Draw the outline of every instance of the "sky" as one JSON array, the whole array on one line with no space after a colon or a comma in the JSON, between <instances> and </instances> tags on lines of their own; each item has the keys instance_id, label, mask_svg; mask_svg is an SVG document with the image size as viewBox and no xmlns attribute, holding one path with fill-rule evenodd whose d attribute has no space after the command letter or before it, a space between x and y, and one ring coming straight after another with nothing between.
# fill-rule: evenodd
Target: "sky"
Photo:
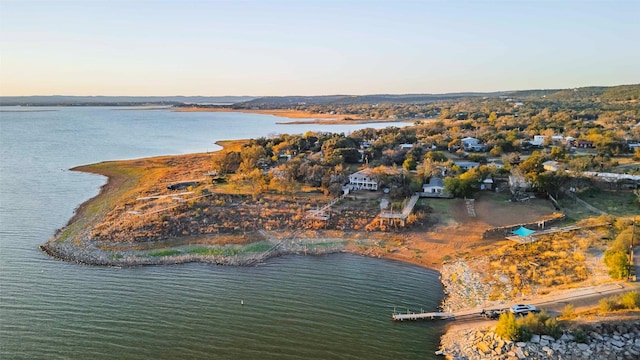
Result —
<instances>
[{"instance_id":1,"label":"sky","mask_svg":"<svg viewBox=\"0 0 640 360\"><path fill-rule=\"evenodd\" d=\"M569 88L640 83L640 0L603 1L534 1L530 0L496 1L426 0L422 1L324 0L282 1L164 0L56 1L0 0L0 96L47 95L117 95L146 96L195 95L212 96L235 95L262 96L348 94L393 94Z\"/></svg>"}]
</instances>

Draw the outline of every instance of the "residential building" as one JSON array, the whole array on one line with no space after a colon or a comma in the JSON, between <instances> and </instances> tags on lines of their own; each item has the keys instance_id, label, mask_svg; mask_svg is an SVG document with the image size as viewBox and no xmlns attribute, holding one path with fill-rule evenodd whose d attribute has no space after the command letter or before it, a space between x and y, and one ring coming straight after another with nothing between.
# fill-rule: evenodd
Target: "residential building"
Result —
<instances>
[{"instance_id":1,"label":"residential building","mask_svg":"<svg viewBox=\"0 0 640 360\"><path fill-rule=\"evenodd\" d=\"M374 191L378 190L379 182L377 177L372 170L367 168L368 169L361 170L353 174L349 175L349 187L353 190L370 190Z\"/></svg>"},{"instance_id":2,"label":"residential building","mask_svg":"<svg viewBox=\"0 0 640 360\"><path fill-rule=\"evenodd\" d=\"M431 177L428 184L423 184L423 192L426 193L442 193L444 189L444 184L443 179L442 179L438 177Z\"/></svg>"},{"instance_id":3,"label":"residential building","mask_svg":"<svg viewBox=\"0 0 640 360\"><path fill-rule=\"evenodd\" d=\"M479 162L466 161L454 161L454 164L464 170L467 170L481 166Z\"/></svg>"},{"instance_id":4,"label":"residential building","mask_svg":"<svg viewBox=\"0 0 640 360\"><path fill-rule=\"evenodd\" d=\"M466 137L466 138L461 139L462 146L465 151L473 151L480 152L488 150L486 145L481 143L478 139L470 137Z\"/></svg>"},{"instance_id":5,"label":"residential building","mask_svg":"<svg viewBox=\"0 0 640 360\"><path fill-rule=\"evenodd\" d=\"M530 145L539 146L543 146L545 141L546 136L542 135L534 135L534 139L528 143L532 144Z\"/></svg>"},{"instance_id":6,"label":"residential building","mask_svg":"<svg viewBox=\"0 0 640 360\"><path fill-rule=\"evenodd\" d=\"M572 141L572 146L576 147L577 148L593 148L594 146L592 141L584 140L579 140L577 139Z\"/></svg>"}]
</instances>

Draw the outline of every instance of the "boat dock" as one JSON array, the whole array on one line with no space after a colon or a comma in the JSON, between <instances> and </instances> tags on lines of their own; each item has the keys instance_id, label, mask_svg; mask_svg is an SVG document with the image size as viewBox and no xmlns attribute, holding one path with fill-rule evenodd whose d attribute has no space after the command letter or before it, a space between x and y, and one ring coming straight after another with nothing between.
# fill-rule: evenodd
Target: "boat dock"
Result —
<instances>
[{"instance_id":1,"label":"boat dock","mask_svg":"<svg viewBox=\"0 0 640 360\"><path fill-rule=\"evenodd\" d=\"M419 320L434 320L449 319L454 318L454 313L436 312L421 312L419 313L393 313L391 318L395 321L403 321L408 320L412 321Z\"/></svg>"}]
</instances>

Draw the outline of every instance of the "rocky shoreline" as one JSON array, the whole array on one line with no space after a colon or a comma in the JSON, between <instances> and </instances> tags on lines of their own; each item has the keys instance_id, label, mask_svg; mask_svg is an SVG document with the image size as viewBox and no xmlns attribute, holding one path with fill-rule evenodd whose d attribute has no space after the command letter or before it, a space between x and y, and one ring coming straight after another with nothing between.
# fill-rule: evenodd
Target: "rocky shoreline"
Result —
<instances>
[{"instance_id":1,"label":"rocky shoreline","mask_svg":"<svg viewBox=\"0 0 640 360\"><path fill-rule=\"evenodd\" d=\"M152 256L149 251L134 250L118 251L101 250L91 241L85 241L80 245L70 244L66 241L58 242L53 240L41 245L40 249L48 255L60 260L86 265L120 267L128 267L158 265L166 265L183 264L197 262L219 265L238 266L251 266L275 257L290 255L319 255L344 252L344 243L336 239L332 242L327 242L328 239L296 239L275 243L272 248L264 252L250 252L232 255L210 255L191 253L187 252L163 256ZM322 242L322 246L313 246L320 241Z\"/></svg>"},{"instance_id":2,"label":"rocky shoreline","mask_svg":"<svg viewBox=\"0 0 640 360\"><path fill-rule=\"evenodd\" d=\"M572 330L566 330L559 339L544 335L533 335L529 342L516 342L503 340L494 333L495 327L472 329L459 329L449 330L442 336L440 352L449 359L455 360L494 359L514 360L529 359L565 359L569 360L588 359L640 359L640 320L635 320L604 322L592 324L583 324Z\"/></svg>"}]
</instances>

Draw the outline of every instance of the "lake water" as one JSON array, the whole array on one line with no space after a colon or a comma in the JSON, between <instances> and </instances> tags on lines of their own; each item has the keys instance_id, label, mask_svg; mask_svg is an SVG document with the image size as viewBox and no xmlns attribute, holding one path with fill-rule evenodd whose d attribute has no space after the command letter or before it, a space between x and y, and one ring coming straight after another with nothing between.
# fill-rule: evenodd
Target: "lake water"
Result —
<instances>
[{"instance_id":1,"label":"lake water","mask_svg":"<svg viewBox=\"0 0 640 360\"><path fill-rule=\"evenodd\" d=\"M437 272L402 263L343 254L314 257L278 257L256 267L227 267L202 264L118 269L77 265L56 260L39 251L38 246L46 241L69 220L78 205L96 194L106 179L100 176L68 171L72 167L101 161L216 150L215 141L256 137L277 133L301 133L313 131L349 132L366 125L276 125L282 118L264 115L233 113L180 113L162 110L130 110L89 107L67 108L32 108L51 111L5 111L26 109L4 107L0 118L0 359L208 359L433 359L443 327L437 323L393 323L389 317L396 306L399 311L427 309L436 310L442 298L442 289Z\"/></svg>"}]
</instances>

